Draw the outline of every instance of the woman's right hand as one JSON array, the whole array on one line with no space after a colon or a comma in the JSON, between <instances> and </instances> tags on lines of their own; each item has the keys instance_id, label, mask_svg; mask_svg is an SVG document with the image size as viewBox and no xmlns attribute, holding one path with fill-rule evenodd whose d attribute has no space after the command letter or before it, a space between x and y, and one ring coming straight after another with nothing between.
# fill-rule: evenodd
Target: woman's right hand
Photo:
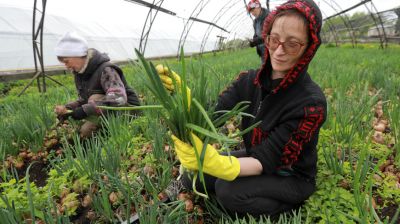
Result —
<instances>
[{"instance_id":1,"label":"woman's right hand","mask_svg":"<svg viewBox=\"0 0 400 224\"><path fill-rule=\"evenodd\" d=\"M159 75L162 82L162 83L168 92L172 93L173 91L177 89L179 92L181 88L181 79L179 75L175 72L171 70L167 67L159 63L156 67L157 72ZM188 108L190 109L191 101L191 92L190 88L186 86L186 95L188 104ZM175 88L175 84L176 86L177 88Z\"/></svg>"},{"instance_id":2,"label":"woman's right hand","mask_svg":"<svg viewBox=\"0 0 400 224\"><path fill-rule=\"evenodd\" d=\"M161 64L158 64L156 67L157 72L159 75L162 82L164 86L169 92L173 92L175 88L173 78L175 81L175 83L178 87L179 88L181 84L181 79L179 75L165 66Z\"/></svg>"},{"instance_id":3,"label":"woman's right hand","mask_svg":"<svg viewBox=\"0 0 400 224\"><path fill-rule=\"evenodd\" d=\"M67 108L63 105L58 105L56 106L55 107L54 112L58 115L62 115L68 113L68 112Z\"/></svg>"}]
</instances>

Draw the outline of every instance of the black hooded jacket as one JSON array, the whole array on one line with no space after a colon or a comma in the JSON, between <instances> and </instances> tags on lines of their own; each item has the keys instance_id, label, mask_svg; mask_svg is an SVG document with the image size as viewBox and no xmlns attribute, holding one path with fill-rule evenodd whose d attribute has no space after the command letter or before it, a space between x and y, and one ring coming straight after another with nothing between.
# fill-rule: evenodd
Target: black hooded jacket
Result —
<instances>
[{"instance_id":1,"label":"black hooded jacket","mask_svg":"<svg viewBox=\"0 0 400 224\"><path fill-rule=\"evenodd\" d=\"M98 115L102 114L102 111L97 109L95 104L88 102L90 96L94 94L101 94L106 95L105 100L113 106L131 105L138 106L140 105L138 98L134 90L128 85L121 69L110 62L110 58L105 54L101 53L95 49L89 49L88 57L89 57L86 67L82 73L74 72L75 85L78 92L79 97L78 101L72 102L67 104L66 107L70 109L75 109L81 106L86 116L93 115ZM116 94L110 97L107 92L115 91Z\"/></svg>"},{"instance_id":2,"label":"black hooded jacket","mask_svg":"<svg viewBox=\"0 0 400 224\"><path fill-rule=\"evenodd\" d=\"M253 38L254 44L256 47L257 54L261 57L262 57L265 51L264 48L264 40L262 37L263 28L263 24L265 19L268 15L269 13L268 9L262 8L261 7L261 11L260 16L254 19L253 23L254 33Z\"/></svg>"},{"instance_id":3,"label":"black hooded jacket","mask_svg":"<svg viewBox=\"0 0 400 224\"><path fill-rule=\"evenodd\" d=\"M318 85L314 83L307 72L308 65L315 54L320 44L320 38L319 34L321 27L322 17L318 7L311 1L298 0L285 3L269 14L264 25L263 33L264 37L271 31L267 29L277 13L283 10L294 9L303 14L310 24L309 29L310 43L303 55L292 69L280 80L271 80L272 70L268 49L266 49L264 63L260 69L243 72L219 97L216 110L224 110L231 109L238 103L242 101L251 101L250 105L246 112L254 115L255 119L247 117L243 118L241 128L244 129L259 121L263 122L251 132L244 136L244 144L249 155L259 160L263 167L263 173L269 174L276 173L284 175L295 175L313 181L316 175L318 133L326 118L327 108L325 96Z\"/></svg>"}]
</instances>

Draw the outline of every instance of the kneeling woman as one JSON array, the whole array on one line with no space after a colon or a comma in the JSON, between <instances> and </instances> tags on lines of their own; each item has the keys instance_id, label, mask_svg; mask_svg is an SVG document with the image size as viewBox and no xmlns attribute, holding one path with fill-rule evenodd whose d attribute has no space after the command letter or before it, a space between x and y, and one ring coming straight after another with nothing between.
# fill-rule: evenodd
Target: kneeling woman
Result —
<instances>
[{"instance_id":1,"label":"kneeling woman","mask_svg":"<svg viewBox=\"0 0 400 224\"><path fill-rule=\"evenodd\" d=\"M213 191L223 207L232 213L240 215L250 214L254 216L265 215L275 215L296 208L312 195L315 190L315 184L317 157L317 146L319 131L326 118L326 100L319 86L310 78L307 69L321 42L320 33L322 18L321 13L317 5L312 0L298 0L285 3L272 12L264 22L263 35L265 39L265 59L261 68L241 73L237 79L220 95L216 110L229 110L242 101L251 101L250 106L246 112L253 114L255 118L242 118L242 128L244 129L259 121L263 122L251 132L244 136L245 149L235 152L230 156L220 155L212 146L208 145L204 161L203 170L207 174L206 183L208 192ZM172 136L175 144L175 148L182 165L188 168L196 169L197 165L194 149L189 145ZM201 147L201 140L194 136Z\"/></svg>"}]
</instances>

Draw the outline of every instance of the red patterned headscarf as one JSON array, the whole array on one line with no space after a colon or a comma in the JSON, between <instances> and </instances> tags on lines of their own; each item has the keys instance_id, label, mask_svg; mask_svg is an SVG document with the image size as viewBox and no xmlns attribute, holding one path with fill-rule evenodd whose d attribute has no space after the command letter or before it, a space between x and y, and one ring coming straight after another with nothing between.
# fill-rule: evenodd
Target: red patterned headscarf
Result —
<instances>
[{"instance_id":1,"label":"red patterned headscarf","mask_svg":"<svg viewBox=\"0 0 400 224\"><path fill-rule=\"evenodd\" d=\"M261 2L260 4L259 0L250 0L250 1L247 5L247 10L249 13L252 9L256 8L260 8L261 6Z\"/></svg>"},{"instance_id":2,"label":"red patterned headscarf","mask_svg":"<svg viewBox=\"0 0 400 224\"><path fill-rule=\"evenodd\" d=\"M275 94L278 90L286 88L297 79L301 72L307 69L308 65L312 59L321 43L320 33L322 22L322 16L321 12L319 8L314 1L310 0L289 0L289 1L276 8L276 10L272 11L265 20L263 26L263 39L270 33L272 25L275 19L275 16L283 11L290 10L295 10L302 14L309 23L309 38L310 42L308 45L308 47L302 57L297 63L285 76L278 87L276 87L273 91ZM270 61L268 48L265 45L266 51L265 49L264 61L262 66L258 73L256 78L254 82L256 85L260 85L259 79L261 74L269 74L270 76L271 71L266 71L266 67L270 67Z\"/></svg>"}]
</instances>

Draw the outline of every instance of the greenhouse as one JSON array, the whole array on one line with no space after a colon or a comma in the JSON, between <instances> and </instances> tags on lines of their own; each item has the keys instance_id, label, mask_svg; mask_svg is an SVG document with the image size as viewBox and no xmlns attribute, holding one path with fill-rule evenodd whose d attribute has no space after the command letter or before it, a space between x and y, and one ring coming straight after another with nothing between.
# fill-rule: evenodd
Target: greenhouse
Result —
<instances>
[{"instance_id":1,"label":"greenhouse","mask_svg":"<svg viewBox=\"0 0 400 224\"><path fill-rule=\"evenodd\" d=\"M187 0L111 0L60 1L34 0L0 0L0 172L0 223L323 223L400 223L400 56L400 2L396 0L237 0L233 1Z\"/></svg>"}]
</instances>

